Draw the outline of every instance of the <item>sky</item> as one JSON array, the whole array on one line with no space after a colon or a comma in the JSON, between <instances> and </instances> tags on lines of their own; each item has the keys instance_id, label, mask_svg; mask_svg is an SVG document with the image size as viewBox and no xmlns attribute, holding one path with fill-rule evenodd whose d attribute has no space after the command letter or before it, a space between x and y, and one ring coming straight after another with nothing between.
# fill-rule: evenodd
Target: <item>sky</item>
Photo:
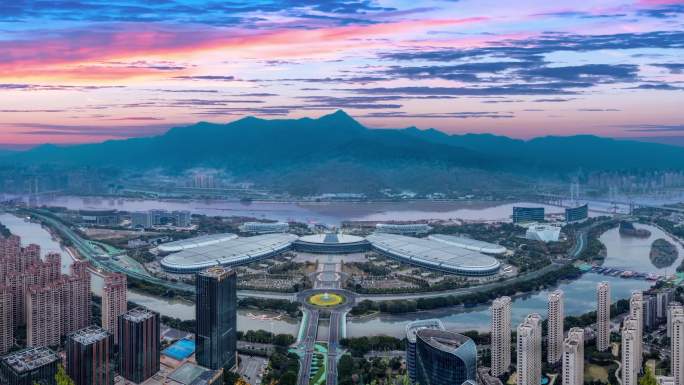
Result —
<instances>
[{"instance_id":1,"label":"sky","mask_svg":"<svg viewBox=\"0 0 684 385\"><path fill-rule=\"evenodd\" d=\"M71 144L160 134L169 128L204 121L225 123L247 116L274 118L318 117L341 108L367 126L382 128L434 128L451 133L490 133L521 138L555 135L591 134L610 137L684 137L684 0L517 1L491 0L327 0L198 1L194 0L0 0L0 145L20 148L44 143Z\"/></svg>"}]
</instances>

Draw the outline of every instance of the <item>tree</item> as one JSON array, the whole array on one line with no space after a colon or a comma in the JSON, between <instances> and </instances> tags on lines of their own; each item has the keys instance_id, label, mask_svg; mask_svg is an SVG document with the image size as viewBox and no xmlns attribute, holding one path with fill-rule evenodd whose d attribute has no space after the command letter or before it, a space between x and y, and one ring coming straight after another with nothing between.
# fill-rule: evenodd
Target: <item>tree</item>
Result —
<instances>
[{"instance_id":1,"label":"tree","mask_svg":"<svg viewBox=\"0 0 684 385\"><path fill-rule=\"evenodd\" d=\"M226 385L234 385L240 380L240 376L232 371L228 370L230 368L224 367L223 376L223 384Z\"/></svg>"},{"instance_id":2,"label":"tree","mask_svg":"<svg viewBox=\"0 0 684 385\"><path fill-rule=\"evenodd\" d=\"M73 381L67 374L63 366L59 364L58 369L58 370L55 376L55 378L57 385L75 385Z\"/></svg>"},{"instance_id":3,"label":"tree","mask_svg":"<svg viewBox=\"0 0 684 385\"><path fill-rule=\"evenodd\" d=\"M650 367L647 366L644 374L638 381L639 385L658 385L658 382L653 373Z\"/></svg>"}]
</instances>

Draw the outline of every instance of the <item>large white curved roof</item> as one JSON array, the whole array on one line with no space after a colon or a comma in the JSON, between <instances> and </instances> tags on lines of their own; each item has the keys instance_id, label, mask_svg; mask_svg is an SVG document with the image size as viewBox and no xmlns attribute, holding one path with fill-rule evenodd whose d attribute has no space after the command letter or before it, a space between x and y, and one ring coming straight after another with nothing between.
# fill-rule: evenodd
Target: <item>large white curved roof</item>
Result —
<instances>
[{"instance_id":1,"label":"large white curved roof","mask_svg":"<svg viewBox=\"0 0 684 385\"><path fill-rule=\"evenodd\" d=\"M322 233L320 234L316 234L303 236L299 238L299 241L308 243L327 244L343 244L363 242L365 238L361 237L352 235L337 233Z\"/></svg>"},{"instance_id":2,"label":"large white curved roof","mask_svg":"<svg viewBox=\"0 0 684 385\"><path fill-rule=\"evenodd\" d=\"M390 255L409 262L431 268L465 274L483 274L487 272L493 273L499 269L501 263L494 258L483 254L426 238L417 238L393 234L375 233L368 236L367 240L371 242L373 247Z\"/></svg>"},{"instance_id":3,"label":"large white curved roof","mask_svg":"<svg viewBox=\"0 0 684 385\"><path fill-rule=\"evenodd\" d=\"M201 236L165 243L158 246L158 249L163 252L168 253L205 246L218 243L237 238L237 235L230 233L221 233L219 234L214 234Z\"/></svg>"},{"instance_id":4,"label":"large white curved roof","mask_svg":"<svg viewBox=\"0 0 684 385\"><path fill-rule=\"evenodd\" d=\"M274 254L288 249L297 236L285 233L275 233L248 237L236 238L218 243L186 250L169 255L162 259L161 264L165 269L175 271L185 271L189 272L202 270L209 267L220 265L230 266L249 263L260 258Z\"/></svg>"},{"instance_id":5,"label":"large white curved roof","mask_svg":"<svg viewBox=\"0 0 684 385\"><path fill-rule=\"evenodd\" d=\"M440 234L435 234L428 237L429 239L448 244L468 250L491 254L502 254L508 250L500 245L464 237Z\"/></svg>"}]
</instances>

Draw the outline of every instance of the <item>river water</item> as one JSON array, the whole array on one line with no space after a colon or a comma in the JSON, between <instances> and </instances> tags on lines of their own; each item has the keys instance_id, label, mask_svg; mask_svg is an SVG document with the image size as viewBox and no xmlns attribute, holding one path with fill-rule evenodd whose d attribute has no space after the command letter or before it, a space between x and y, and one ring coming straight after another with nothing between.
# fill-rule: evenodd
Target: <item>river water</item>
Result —
<instances>
[{"instance_id":1,"label":"river water","mask_svg":"<svg viewBox=\"0 0 684 385\"><path fill-rule=\"evenodd\" d=\"M681 245L660 230L652 226L636 225L652 232L650 238L633 238L620 236L617 229L610 229L599 238L606 245L607 251L605 266L615 267L642 272L672 273L684 256ZM460 307L393 316L387 315L365 319L355 319L348 321L348 336L384 334L399 337L403 336L405 324L409 321L430 318L440 318L448 328L459 331L474 330L486 331L489 327L490 317L488 305L465 309ZM650 282L587 273L577 280L561 283L557 286L565 292L565 310L567 315L579 315L595 309L595 287L598 282L607 281L611 284L612 301L627 298L632 290L649 288ZM36 224L27 222L10 214L0 214L0 221L14 233L22 237L24 243L36 243L41 245L42 252L59 251L63 254L63 271L67 273L71 260L46 230ZM454 212L474 218L491 220L509 215L512 204L479 208L459 208L448 211L430 211L422 214L416 209L366 214L365 218L379 218L384 215L395 215L395 219L424 217ZM194 304L186 301L165 299L129 290L128 299L163 314L182 319L194 319ZM267 313L239 311L238 326L240 330L260 329L296 335L298 327L297 320L269 319L272 315ZM658 238L665 238L676 244L680 254L678 260L670 268L656 269L648 258L651 242ZM539 292L514 298L512 323L516 325L528 314L534 312L546 315L546 298L550 291ZM93 293L100 294L102 287L102 278L93 275ZM342 221L345 217L338 214L329 214L336 211L327 206L328 214L316 218L335 218ZM290 215L298 204L285 204L284 215ZM147 203L140 206L117 207L126 210L151 208ZM68 198L67 202L86 202L82 199ZM181 207L170 207L165 204L166 208L187 208L187 204ZM244 215L239 214L223 212L223 215ZM273 212L268 212L269 218L273 218ZM88 208L95 207L89 203Z\"/></svg>"},{"instance_id":2,"label":"river water","mask_svg":"<svg viewBox=\"0 0 684 385\"><path fill-rule=\"evenodd\" d=\"M439 219L444 220L453 219L499 221L510 220L513 205L544 206L548 214L562 214L563 208L554 206L523 202L463 201L430 201L426 200L414 201L390 202L290 202L256 201L248 203L222 200L176 200L132 199L124 198L116 199L97 197L63 196L45 196L39 198L38 205L57 206L74 210L83 209L115 209L129 211L144 211L152 209L186 210L199 214L218 216L240 216L307 223L319 223L335 225L347 220L371 221L398 220L402 221Z\"/></svg>"}]
</instances>

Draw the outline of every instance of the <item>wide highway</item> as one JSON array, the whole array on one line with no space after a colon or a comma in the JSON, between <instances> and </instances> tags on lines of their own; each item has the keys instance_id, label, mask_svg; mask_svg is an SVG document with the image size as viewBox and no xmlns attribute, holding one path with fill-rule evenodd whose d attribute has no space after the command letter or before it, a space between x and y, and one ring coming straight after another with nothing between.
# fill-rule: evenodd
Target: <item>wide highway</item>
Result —
<instances>
[{"instance_id":1,"label":"wide highway","mask_svg":"<svg viewBox=\"0 0 684 385\"><path fill-rule=\"evenodd\" d=\"M309 385L311 368L318 329L319 315L319 311L305 308L304 311L308 313L306 329L302 341L302 346L304 350L304 355L300 362L300 368L298 385Z\"/></svg>"}]
</instances>

